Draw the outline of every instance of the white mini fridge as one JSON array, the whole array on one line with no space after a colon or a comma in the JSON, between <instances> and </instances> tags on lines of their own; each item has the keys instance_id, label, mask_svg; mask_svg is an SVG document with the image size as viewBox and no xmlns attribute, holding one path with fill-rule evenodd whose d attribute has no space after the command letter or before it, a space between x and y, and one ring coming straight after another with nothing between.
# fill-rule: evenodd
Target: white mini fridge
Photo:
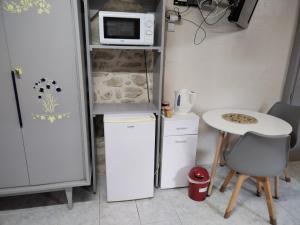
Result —
<instances>
[{"instance_id":1,"label":"white mini fridge","mask_svg":"<svg viewBox=\"0 0 300 225\"><path fill-rule=\"evenodd\" d=\"M107 192L107 202L117 201L121 201L137 199L153 197L154 193L154 185L155 141L155 116L152 114L137 114L133 115L104 115L105 155L106 153L106 170Z\"/></svg>"}]
</instances>

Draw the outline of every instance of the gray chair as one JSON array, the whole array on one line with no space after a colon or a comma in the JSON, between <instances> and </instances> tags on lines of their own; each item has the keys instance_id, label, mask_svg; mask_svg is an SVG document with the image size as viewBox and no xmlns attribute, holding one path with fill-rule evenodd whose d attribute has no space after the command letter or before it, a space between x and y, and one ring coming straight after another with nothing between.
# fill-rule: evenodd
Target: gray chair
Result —
<instances>
[{"instance_id":1,"label":"gray chair","mask_svg":"<svg viewBox=\"0 0 300 225\"><path fill-rule=\"evenodd\" d=\"M291 134L291 147L290 145L291 150L290 154L291 158L296 158L300 159L300 151L294 151L298 148L300 149L300 142L299 144L300 136L300 106L295 106L282 102L276 102L271 108L268 112L268 114L269 114L282 119L289 123L292 126L293 130ZM291 180L289 176L288 175L287 169L285 169L284 172L286 182L290 182Z\"/></svg>"},{"instance_id":2,"label":"gray chair","mask_svg":"<svg viewBox=\"0 0 300 225\"><path fill-rule=\"evenodd\" d=\"M223 184L219 191L224 192L227 186L234 175L238 172L238 177L237 182L224 216L226 218L230 217L238 196L239 192L244 181L249 177L254 177L259 185L260 187L263 183L269 214L271 225L276 225L276 221L272 198L270 183L270 177L275 177L282 173L282 172L287 165L290 146L290 136L274 137L268 137L249 132L242 136L230 151L224 153L224 157L226 161L226 165L231 169Z\"/></svg>"}]
</instances>

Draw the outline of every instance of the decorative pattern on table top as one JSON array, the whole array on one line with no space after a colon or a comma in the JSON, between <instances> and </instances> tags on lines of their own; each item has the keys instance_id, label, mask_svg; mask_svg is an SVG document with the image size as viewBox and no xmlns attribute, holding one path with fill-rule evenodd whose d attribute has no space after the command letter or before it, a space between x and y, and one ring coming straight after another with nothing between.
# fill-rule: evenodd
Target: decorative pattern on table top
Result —
<instances>
[{"instance_id":1,"label":"decorative pattern on table top","mask_svg":"<svg viewBox=\"0 0 300 225\"><path fill-rule=\"evenodd\" d=\"M255 124L259 121L256 118L248 115L236 113L226 113L228 114L223 114L222 117L224 119L227 121L235 123L244 124Z\"/></svg>"},{"instance_id":2,"label":"decorative pattern on table top","mask_svg":"<svg viewBox=\"0 0 300 225\"><path fill-rule=\"evenodd\" d=\"M19 0L19 2L18 2L15 0L0 0L0 3L3 2L3 9L8 12L10 13L14 13L19 14L28 10L34 7L36 8L38 14L49 14L51 9L51 5L46 1L48 0Z\"/></svg>"},{"instance_id":3,"label":"decorative pattern on table top","mask_svg":"<svg viewBox=\"0 0 300 225\"><path fill-rule=\"evenodd\" d=\"M55 121L60 120L67 118L70 118L70 113L57 113L56 110L59 105L58 100L58 96L62 91L62 90L58 85L57 81L53 80L50 80L46 78L42 78L37 82L36 82L33 88L36 91L38 95L37 97L42 107L44 114L33 114L33 119L36 120L40 120L49 121L50 123L54 123Z\"/></svg>"}]
</instances>

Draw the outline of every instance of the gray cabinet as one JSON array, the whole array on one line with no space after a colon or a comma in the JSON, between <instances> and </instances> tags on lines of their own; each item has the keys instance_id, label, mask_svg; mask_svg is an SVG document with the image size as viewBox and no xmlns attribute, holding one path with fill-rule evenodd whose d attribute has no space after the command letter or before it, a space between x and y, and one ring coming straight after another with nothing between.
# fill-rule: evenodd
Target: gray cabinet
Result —
<instances>
[{"instance_id":1,"label":"gray cabinet","mask_svg":"<svg viewBox=\"0 0 300 225\"><path fill-rule=\"evenodd\" d=\"M26 5L26 1L10 5L10 1L3 2L1 7L0 20L1 27L0 36L1 62L0 75L0 101L1 105L0 112L1 127L0 146L0 187L9 187L24 186L24 191L29 192L34 187L41 186L41 191L62 188L69 188L75 186L86 185L90 183L86 120L86 107L84 89L84 84L81 37L80 30L79 0L45 0L43 5L36 4ZM15 100L12 78L15 78L15 90L19 103ZM13 172L17 174L13 178L9 178ZM0 194L5 193L5 189L0 189ZM20 118L18 122L18 107ZM7 125L2 126L3 120Z\"/></svg>"}]
</instances>

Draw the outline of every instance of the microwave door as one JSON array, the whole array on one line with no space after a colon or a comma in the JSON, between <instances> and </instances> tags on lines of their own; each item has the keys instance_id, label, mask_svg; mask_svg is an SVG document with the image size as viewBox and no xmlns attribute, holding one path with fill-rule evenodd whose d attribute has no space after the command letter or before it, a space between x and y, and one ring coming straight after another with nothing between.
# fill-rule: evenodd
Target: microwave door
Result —
<instances>
[{"instance_id":1,"label":"microwave door","mask_svg":"<svg viewBox=\"0 0 300 225\"><path fill-rule=\"evenodd\" d=\"M135 44L141 40L141 31L140 33L141 19L139 18L130 18L114 17L104 16L103 19L103 27L104 39L106 44Z\"/></svg>"}]
</instances>

